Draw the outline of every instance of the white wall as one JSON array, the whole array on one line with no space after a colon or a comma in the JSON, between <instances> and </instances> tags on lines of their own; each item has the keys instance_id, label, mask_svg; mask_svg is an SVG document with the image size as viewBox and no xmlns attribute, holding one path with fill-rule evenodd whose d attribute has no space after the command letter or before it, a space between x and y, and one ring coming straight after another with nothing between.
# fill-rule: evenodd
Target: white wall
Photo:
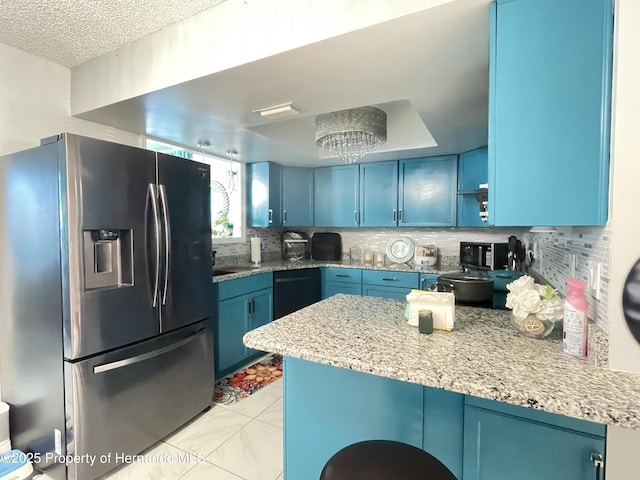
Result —
<instances>
[{"instance_id":1,"label":"white wall","mask_svg":"<svg viewBox=\"0 0 640 480\"><path fill-rule=\"evenodd\" d=\"M4 44L0 44L0 90L2 97L0 112L0 155L22 150L39 145L41 138L51 136L65 131L137 146L143 146L142 136L83 120L70 117L70 70L66 68L26 53Z\"/></svg>"},{"instance_id":2,"label":"white wall","mask_svg":"<svg viewBox=\"0 0 640 480\"><path fill-rule=\"evenodd\" d=\"M610 349L609 362L611 368L616 369L640 372L640 345L631 338L623 317L621 306L622 287L629 269L640 256L640 217L635 199L640 177L640 138L637 127L637 118L640 111L640 65L637 48L640 43L640 3L636 0L616 0L616 37L614 65L614 81L612 145L612 179L613 193L610 208L611 244L611 274L609 294ZM637 452L640 447L640 432L610 427L607 439L607 480L625 480L640 477L640 457Z\"/></svg>"},{"instance_id":3,"label":"white wall","mask_svg":"<svg viewBox=\"0 0 640 480\"><path fill-rule=\"evenodd\" d=\"M74 118L69 116L70 94L70 70L0 43L0 90L2 97L0 111L0 155L10 153L39 145L41 138L48 137L65 131L136 146L143 146L143 138L139 135Z\"/></svg>"},{"instance_id":4,"label":"white wall","mask_svg":"<svg viewBox=\"0 0 640 480\"><path fill-rule=\"evenodd\" d=\"M164 28L150 35L74 68L72 75L72 113L78 114L157 90L218 72L342 34L447 3L454 0L307 0L262 0L258 1L230 0L216 7ZM456 0L470 2L475 0Z\"/></svg>"}]
</instances>

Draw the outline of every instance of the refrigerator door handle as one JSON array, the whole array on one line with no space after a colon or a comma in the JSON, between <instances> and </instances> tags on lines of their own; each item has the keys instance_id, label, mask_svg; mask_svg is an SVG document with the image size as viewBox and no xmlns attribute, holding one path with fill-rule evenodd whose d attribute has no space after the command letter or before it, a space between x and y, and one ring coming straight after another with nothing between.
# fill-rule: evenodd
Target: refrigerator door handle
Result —
<instances>
[{"instance_id":1,"label":"refrigerator door handle","mask_svg":"<svg viewBox=\"0 0 640 480\"><path fill-rule=\"evenodd\" d=\"M132 365L167 353L183 346L193 341L200 336L204 328L200 328L195 333L184 339L171 345L142 354L113 362L95 366L93 368L93 373L97 374L118 369L123 367Z\"/></svg>"},{"instance_id":2,"label":"refrigerator door handle","mask_svg":"<svg viewBox=\"0 0 640 480\"><path fill-rule=\"evenodd\" d=\"M153 217L154 233L155 253L154 257L151 261L153 264L153 269L152 306L157 308L159 297L160 267L160 225L157 190L155 184L151 183L148 184L147 197L147 204L151 203L151 208Z\"/></svg>"},{"instance_id":3,"label":"refrigerator door handle","mask_svg":"<svg viewBox=\"0 0 640 480\"><path fill-rule=\"evenodd\" d=\"M162 305L167 305L167 294L169 285L171 258L171 236L169 212L168 208L166 190L165 185L161 184L159 186L160 200L162 212L164 235L164 278L161 299Z\"/></svg>"}]
</instances>

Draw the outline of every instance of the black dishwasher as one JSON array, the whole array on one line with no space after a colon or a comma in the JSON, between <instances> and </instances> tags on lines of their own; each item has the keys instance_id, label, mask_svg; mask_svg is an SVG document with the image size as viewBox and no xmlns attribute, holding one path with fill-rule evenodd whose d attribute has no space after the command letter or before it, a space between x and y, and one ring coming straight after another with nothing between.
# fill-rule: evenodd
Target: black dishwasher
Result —
<instances>
[{"instance_id":1,"label":"black dishwasher","mask_svg":"<svg viewBox=\"0 0 640 480\"><path fill-rule=\"evenodd\" d=\"M274 320L282 317L309 305L320 301L321 289L321 282L320 269L316 268L304 269L278 271L274 272L274 279L273 283L274 287Z\"/></svg>"}]
</instances>

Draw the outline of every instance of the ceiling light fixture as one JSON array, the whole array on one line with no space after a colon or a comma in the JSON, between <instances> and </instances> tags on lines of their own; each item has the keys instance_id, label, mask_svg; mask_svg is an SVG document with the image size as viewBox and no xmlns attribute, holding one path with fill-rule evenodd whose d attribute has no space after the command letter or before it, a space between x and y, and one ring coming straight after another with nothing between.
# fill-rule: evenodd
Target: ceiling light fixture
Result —
<instances>
[{"instance_id":1,"label":"ceiling light fixture","mask_svg":"<svg viewBox=\"0 0 640 480\"><path fill-rule=\"evenodd\" d=\"M252 110L255 113L259 113L262 117L270 119L275 119L284 118L292 116L298 115L300 112L299 108L295 106L292 102L289 102L284 104Z\"/></svg>"},{"instance_id":2,"label":"ceiling light fixture","mask_svg":"<svg viewBox=\"0 0 640 480\"><path fill-rule=\"evenodd\" d=\"M318 115L316 119L316 144L330 152L330 154L341 159L347 163L354 163L367 154L379 148L387 139L387 114L378 108L366 106Z\"/></svg>"}]
</instances>

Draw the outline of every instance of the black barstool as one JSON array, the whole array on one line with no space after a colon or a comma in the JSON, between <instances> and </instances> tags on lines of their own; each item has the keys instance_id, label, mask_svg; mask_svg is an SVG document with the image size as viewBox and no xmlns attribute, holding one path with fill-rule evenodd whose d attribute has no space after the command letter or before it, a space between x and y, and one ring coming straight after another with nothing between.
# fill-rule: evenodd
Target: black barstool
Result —
<instances>
[{"instance_id":1,"label":"black barstool","mask_svg":"<svg viewBox=\"0 0 640 480\"><path fill-rule=\"evenodd\" d=\"M401 442L384 440L369 440L350 445L340 450L329 459L321 473L320 480L457 480L448 468L432 455L418 448Z\"/></svg>"}]
</instances>

